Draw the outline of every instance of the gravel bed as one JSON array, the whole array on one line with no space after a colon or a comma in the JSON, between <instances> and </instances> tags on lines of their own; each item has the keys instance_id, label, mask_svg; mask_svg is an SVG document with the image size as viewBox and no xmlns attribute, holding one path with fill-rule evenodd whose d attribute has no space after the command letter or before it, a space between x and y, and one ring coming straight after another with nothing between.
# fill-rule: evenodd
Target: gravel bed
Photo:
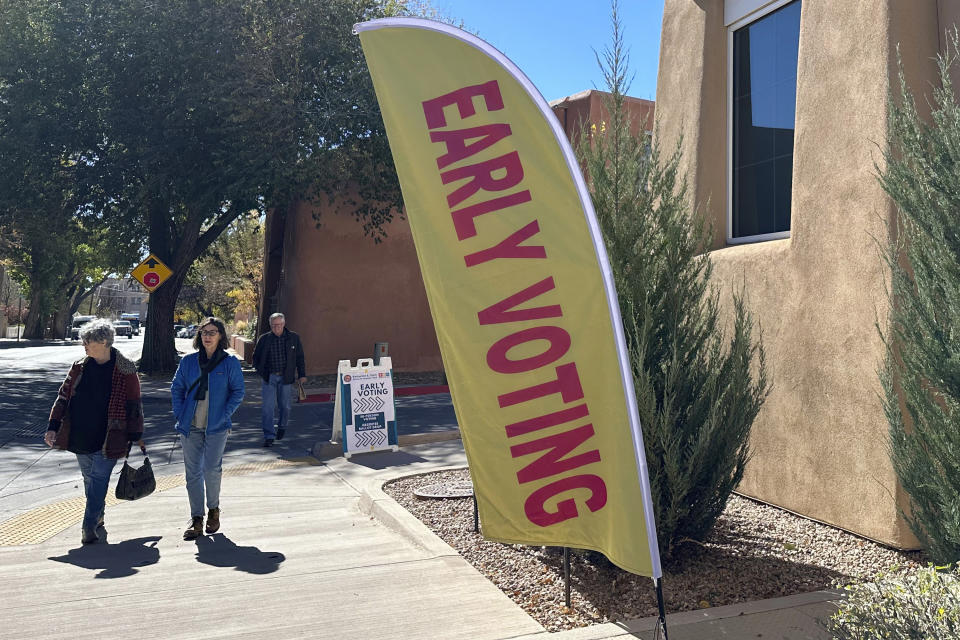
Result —
<instances>
[{"instance_id":1,"label":"gravel bed","mask_svg":"<svg viewBox=\"0 0 960 640\"><path fill-rule=\"evenodd\" d=\"M664 596L668 613L771 598L835 587L856 580L873 578L879 571L910 572L926 562L921 552L899 552L834 528L734 494L709 538L702 544L687 544L678 566L664 567ZM597 553L571 549L571 609L565 607L561 548L511 545L488 541L474 531L472 498L420 499L412 491L425 485L470 480L467 469L401 478L384 486L384 491L424 523L550 632L612 621L657 615L656 598L651 579L622 571Z\"/></svg>"}]
</instances>

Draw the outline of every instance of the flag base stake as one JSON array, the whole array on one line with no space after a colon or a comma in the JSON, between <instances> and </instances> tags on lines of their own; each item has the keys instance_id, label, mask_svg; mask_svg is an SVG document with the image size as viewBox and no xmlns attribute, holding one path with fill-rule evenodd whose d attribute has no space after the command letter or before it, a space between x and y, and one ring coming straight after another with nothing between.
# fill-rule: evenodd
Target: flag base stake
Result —
<instances>
[{"instance_id":1,"label":"flag base stake","mask_svg":"<svg viewBox=\"0 0 960 640\"><path fill-rule=\"evenodd\" d=\"M473 507L474 529L474 533L479 532L478 504L476 494L475 492L472 497L473 499Z\"/></svg>"},{"instance_id":2,"label":"flag base stake","mask_svg":"<svg viewBox=\"0 0 960 640\"><path fill-rule=\"evenodd\" d=\"M663 640L668 640L664 599L662 587L662 578L655 578L654 580L657 597L659 615L659 619L657 625L657 632L655 638L663 638Z\"/></svg>"}]
</instances>

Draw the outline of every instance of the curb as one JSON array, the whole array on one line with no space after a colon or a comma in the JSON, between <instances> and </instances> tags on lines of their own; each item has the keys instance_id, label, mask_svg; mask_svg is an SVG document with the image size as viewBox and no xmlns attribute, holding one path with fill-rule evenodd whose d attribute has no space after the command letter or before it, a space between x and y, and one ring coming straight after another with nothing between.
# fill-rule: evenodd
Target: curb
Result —
<instances>
[{"instance_id":1,"label":"curb","mask_svg":"<svg viewBox=\"0 0 960 640\"><path fill-rule=\"evenodd\" d=\"M464 468L461 464L454 466L446 466L418 472L397 474L396 470L389 470L368 479L362 487L358 487L360 494L359 508L364 513L372 516L392 530L398 533L415 545L438 557L458 558L475 570L457 551L445 542L418 519L383 491L383 485L393 480Z\"/></svg>"},{"instance_id":2,"label":"curb","mask_svg":"<svg viewBox=\"0 0 960 640\"><path fill-rule=\"evenodd\" d=\"M833 590L822 590L763 600L746 602L704 609L668 614L666 619L669 632L676 632L685 627L727 619L767 613L810 605L836 601L842 597L842 592ZM607 640L643 637L638 633L655 633L658 620L656 616L617 622L611 622L549 634L552 640ZM516 637L511 640L539 640L543 638L542 634L537 633ZM682 637L707 637L700 632L690 631Z\"/></svg>"}]
</instances>

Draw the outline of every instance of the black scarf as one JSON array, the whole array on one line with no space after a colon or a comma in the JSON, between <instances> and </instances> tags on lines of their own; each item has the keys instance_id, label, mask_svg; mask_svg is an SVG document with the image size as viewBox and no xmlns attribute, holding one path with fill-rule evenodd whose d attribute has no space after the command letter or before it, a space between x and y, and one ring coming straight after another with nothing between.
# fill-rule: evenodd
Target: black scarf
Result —
<instances>
[{"instance_id":1,"label":"black scarf","mask_svg":"<svg viewBox=\"0 0 960 640\"><path fill-rule=\"evenodd\" d=\"M223 349L218 347L211 359L207 357L206 350L201 348L199 351L199 362L201 370L201 374L194 384L198 387L195 395L195 400L199 401L205 398L208 388L208 378L209 374L227 355Z\"/></svg>"}]
</instances>

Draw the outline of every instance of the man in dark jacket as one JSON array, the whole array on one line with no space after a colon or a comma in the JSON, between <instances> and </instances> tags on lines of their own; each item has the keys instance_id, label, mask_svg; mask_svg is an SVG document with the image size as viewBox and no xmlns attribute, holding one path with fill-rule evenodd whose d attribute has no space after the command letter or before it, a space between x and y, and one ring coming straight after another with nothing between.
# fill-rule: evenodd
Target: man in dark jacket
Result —
<instances>
[{"instance_id":1,"label":"man in dark jacket","mask_svg":"<svg viewBox=\"0 0 960 640\"><path fill-rule=\"evenodd\" d=\"M253 357L254 367L263 380L262 392L262 418L261 422L264 435L263 447L271 447L275 439L282 440L285 434L291 406L292 385L296 379L302 384L306 381L304 353L299 335L285 328L285 316L281 313L273 313L269 319L271 331L262 335L258 338ZM274 419L276 412L277 421L275 426Z\"/></svg>"}]
</instances>

